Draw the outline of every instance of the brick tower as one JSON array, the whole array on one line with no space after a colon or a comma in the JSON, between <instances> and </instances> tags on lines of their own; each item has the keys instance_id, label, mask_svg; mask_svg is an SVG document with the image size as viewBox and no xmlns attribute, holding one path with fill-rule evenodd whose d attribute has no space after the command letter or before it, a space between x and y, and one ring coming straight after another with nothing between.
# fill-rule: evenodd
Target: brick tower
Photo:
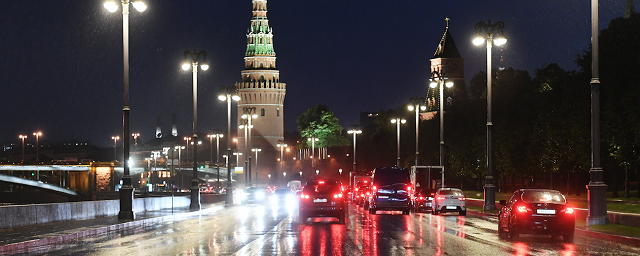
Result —
<instances>
[{"instance_id":1,"label":"brick tower","mask_svg":"<svg viewBox=\"0 0 640 256\"><path fill-rule=\"evenodd\" d=\"M278 141L284 139L283 116L283 106L286 90L286 84L279 81L279 72L276 68L276 56L273 45L273 34L267 18L267 0L252 0L253 7L251 25L247 33L247 46L245 56L245 70L241 71L242 80L235 84L241 99L238 105L238 125L243 122L242 115L247 108L255 109L253 113L259 117L252 119L252 124L249 149L245 149L245 129L238 129L238 148L243 154L242 160L250 152L252 162L251 165L252 183L255 184L256 170L258 171L258 183L266 183L268 173L277 178L280 170L277 160L279 153L277 146ZM254 145L260 148L258 155L258 163L256 168L256 154L250 150Z\"/></svg>"}]
</instances>

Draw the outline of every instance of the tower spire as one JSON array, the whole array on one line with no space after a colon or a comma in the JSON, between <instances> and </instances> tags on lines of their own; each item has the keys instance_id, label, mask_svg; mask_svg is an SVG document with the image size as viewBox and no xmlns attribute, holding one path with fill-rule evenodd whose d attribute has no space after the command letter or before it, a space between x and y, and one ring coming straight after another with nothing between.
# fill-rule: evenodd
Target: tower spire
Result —
<instances>
[{"instance_id":1,"label":"tower spire","mask_svg":"<svg viewBox=\"0 0 640 256\"><path fill-rule=\"evenodd\" d=\"M633 0L627 0L627 3L625 9L624 18L630 18L632 13L635 13Z\"/></svg>"}]
</instances>

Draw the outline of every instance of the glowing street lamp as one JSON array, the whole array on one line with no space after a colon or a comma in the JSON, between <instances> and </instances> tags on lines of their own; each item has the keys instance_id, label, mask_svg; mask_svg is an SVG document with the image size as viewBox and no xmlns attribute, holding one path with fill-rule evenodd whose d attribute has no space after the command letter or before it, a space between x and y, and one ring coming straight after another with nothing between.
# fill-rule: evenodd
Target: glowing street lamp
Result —
<instances>
[{"instance_id":1,"label":"glowing street lamp","mask_svg":"<svg viewBox=\"0 0 640 256\"><path fill-rule=\"evenodd\" d=\"M19 135L19 137L22 141L22 163L24 164L25 159L24 154L25 156L24 149L24 141L27 137L27 135Z\"/></svg>"},{"instance_id":2,"label":"glowing street lamp","mask_svg":"<svg viewBox=\"0 0 640 256\"><path fill-rule=\"evenodd\" d=\"M312 168L316 166L314 165L315 147L315 142L320 140L318 139L320 138L315 137L315 134L314 137L308 138L309 139L307 140L312 142L312 152L311 156L312 162Z\"/></svg>"},{"instance_id":3,"label":"glowing street lamp","mask_svg":"<svg viewBox=\"0 0 640 256\"><path fill-rule=\"evenodd\" d=\"M244 149L248 152L249 152L249 145L251 145L251 140L252 136L251 131L253 127L252 122L252 120L258 118L258 116L256 113L256 107L243 107L243 113L240 118L247 120L247 125L245 128L245 145ZM246 154L245 157L246 164L248 177L248 184L251 185L251 154ZM246 133L247 132L246 128L248 128L248 136Z\"/></svg>"},{"instance_id":4,"label":"glowing street lamp","mask_svg":"<svg viewBox=\"0 0 640 256\"><path fill-rule=\"evenodd\" d=\"M120 136L112 136L111 139L114 140L114 162L117 162L117 140L121 139L120 138Z\"/></svg>"},{"instance_id":5,"label":"glowing street lamp","mask_svg":"<svg viewBox=\"0 0 640 256\"><path fill-rule=\"evenodd\" d=\"M222 132L218 130L213 132L215 132L215 134L210 134L206 136L210 138L210 145L211 153L212 155L212 140L215 136L217 142L216 153L216 162L215 162L217 177L217 181L216 186L219 186L220 179L219 170L219 142L220 138L224 137L224 135L220 133ZM213 158L211 155L211 158L210 162L213 162Z\"/></svg>"},{"instance_id":6,"label":"glowing street lamp","mask_svg":"<svg viewBox=\"0 0 640 256\"><path fill-rule=\"evenodd\" d=\"M239 101L241 97L236 94L237 88L234 86L228 85L230 86L221 86L221 94L217 97L221 101L227 101L227 111L228 109L227 122L228 126L227 127L227 151L226 155L229 156L231 155L231 105L232 101ZM225 204L233 204L232 180L231 175L230 164L230 160L228 156L225 160L228 174L226 188L226 193Z\"/></svg>"},{"instance_id":7,"label":"glowing street lamp","mask_svg":"<svg viewBox=\"0 0 640 256\"><path fill-rule=\"evenodd\" d=\"M484 210L492 210L496 209L495 204L495 190L492 163L492 133L491 104L492 95L491 82L492 77L491 68L491 49L493 44L499 46L505 44L507 40L504 34L504 22L498 22L492 25L489 19L488 24L483 21L481 21L475 24L476 35L473 40L473 44L478 46L486 42L487 52L487 134L487 174L484 189ZM493 38L494 30L497 29L496 39ZM485 36L482 35L484 31Z\"/></svg>"},{"instance_id":8,"label":"glowing street lamp","mask_svg":"<svg viewBox=\"0 0 640 256\"><path fill-rule=\"evenodd\" d=\"M36 156L36 162L39 163L39 137L43 135L42 134L41 132L34 132L33 135L36 136L36 151L37 149ZM26 136L25 137L26 139Z\"/></svg>"},{"instance_id":9,"label":"glowing street lamp","mask_svg":"<svg viewBox=\"0 0 640 256\"><path fill-rule=\"evenodd\" d=\"M431 74L430 83L430 87L435 88L439 86L439 95L440 129L440 155L439 159L440 163L440 166L444 166L444 144L445 146L444 137L444 87L451 88L455 84L447 79L449 78L442 74L440 70L434 70Z\"/></svg>"},{"instance_id":10,"label":"glowing street lamp","mask_svg":"<svg viewBox=\"0 0 640 256\"><path fill-rule=\"evenodd\" d=\"M353 172L356 172L357 169L356 164L356 135L361 134L362 132L362 130L356 129L355 127L347 131L348 134L352 134L353 136Z\"/></svg>"},{"instance_id":11,"label":"glowing street lamp","mask_svg":"<svg viewBox=\"0 0 640 256\"><path fill-rule=\"evenodd\" d=\"M133 133L132 136L134 139L134 145L137 146L137 139L140 135L140 133Z\"/></svg>"},{"instance_id":12,"label":"glowing street lamp","mask_svg":"<svg viewBox=\"0 0 640 256\"><path fill-rule=\"evenodd\" d=\"M422 111L426 110L426 106L423 104L419 104L425 101L424 100L420 98L410 98L410 105L408 105L408 110L411 111L415 111L415 133L416 131L415 138L415 161L414 166L418 166L419 152L419 124L420 120L419 115L420 111Z\"/></svg>"},{"instance_id":13,"label":"glowing street lamp","mask_svg":"<svg viewBox=\"0 0 640 256\"><path fill-rule=\"evenodd\" d=\"M319 170L316 170L316 175L319 175Z\"/></svg>"},{"instance_id":14,"label":"glowing street lamp","mask_svg":"<svg viewBox=\"0 0 640 256\"><path fill-rule=\"evenodd\" d=\"M402 124L406 123L406 120L404 119L399 118L395 118L391 120L391 124L392 123L396 124L397 128L397 167L400 167L400 124Z\"/></svg>"},{"instance_id":15,"label":"glowing street lamp","mask_svg":"<svg viewBox=\"0 0 640 256\"><path fill-rule=\"evenodd\" d=\"M278 142L276 146L280 148L280 160L281 169L281 173L284 172L283 169L283 164L284 158L283 160L283 155L284 147L285 149L288 145L283 141L285 140L278 140Z\"/></svg>"}]
</instances>

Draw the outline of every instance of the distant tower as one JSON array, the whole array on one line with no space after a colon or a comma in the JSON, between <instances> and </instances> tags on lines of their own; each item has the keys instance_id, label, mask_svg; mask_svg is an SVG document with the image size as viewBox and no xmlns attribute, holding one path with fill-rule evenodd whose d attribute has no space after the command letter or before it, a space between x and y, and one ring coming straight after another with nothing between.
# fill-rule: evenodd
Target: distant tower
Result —
<instances>
[{"instance_id":1,"label":"distant tower","mask_svg":"<svg viewBox=\"0 0 640 256\"><path fill-rule=\"evenodd\" d=\"M275 152L279 152L276 146L279 140L284 140L283 115L283 106L286 90L286 84L279 81L279 72L276 68L276 54L274 50L272 29L269 25L267 17L267 0L252 0L253 7L251 25L247 34L247 46L245 56L245 70L241 71L242 80L235 85L241 98L238 107L238 124L245 107L255 107L258 118L252 120L253 127L251 131L251 145L257 145L262 149L257 158L260 178L259 182L264 182L267 173L278 174L275 170L280 170ZM238 129L238 148L245 154L252 151L244 149L245 131ZM253 153L252 173L255 178L255 153Z\"/></svg>"},{"instance_id":2,"label":"distant tower","mask_svg":"<svg viewBox=\"0 0 640 256\"><path fill-rule=\"evenodd\" d=\"M172 116L172 133L171 131L172 136L176 137L178 136L177 125L177 117L176 113L173 113Z\"/></svg>"},{"instance_id":3,"label":"distant tower","mask_svg":"<svg viewBox=\"0 0 640 256\"><path fill-rule=\"evenodd\" d=\"M162 138L161 127L161 117L159 116L157 116L157 121L156 134L156 138L158 139Z\"/></svg>"},{"instance_id":4,"label":"distant tower","mask_svg":"<svg viewBox=\"0 0 640 256\"><path fill-rule=\"evenodd\" d=\"M627 0L627 3L625 9L624 18L630 18L632 13L635 13L633 0Z\"/></svg>"},{"instance_id":5,"label":"distant tower","mask_svg":"<svg viewBox=\"0 0 640 256\"><path fill-rule=\"evenodd\" d=\"M430 72L438 70L442 71L442 75L448 77L448 79L454 82L454 95L458 95L466 98L467 92L464 80L464 61L459 52L449 31L448 20L446 17L447 25L444 34L438 46L433 58L429 61L431 62Z\"/></svg>"}]
</instances>

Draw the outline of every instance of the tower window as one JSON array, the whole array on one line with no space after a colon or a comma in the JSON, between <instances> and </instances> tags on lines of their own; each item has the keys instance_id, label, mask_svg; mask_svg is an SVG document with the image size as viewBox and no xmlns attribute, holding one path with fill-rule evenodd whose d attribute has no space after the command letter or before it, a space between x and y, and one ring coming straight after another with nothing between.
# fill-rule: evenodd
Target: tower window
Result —
<instances>
[{"instance_id":1,"label":"tower window","mask_svg":"<svg viewBox=\"0 0 640 256\"><path fill-rule=\"evenodd\" d=\"M280 110L281 109L277 108L277 117L281 116L280 115Z\"/></svg>"},{"instance_id":2,"label":"tower window","mask_svg":"<svg viewBox=\"0 0 640 256\"><path fill-rule=\"evenodd\" d=\"M263 108L261 108L261 116L265 116L265 109Z\"/></svg>"}]
</instances>

